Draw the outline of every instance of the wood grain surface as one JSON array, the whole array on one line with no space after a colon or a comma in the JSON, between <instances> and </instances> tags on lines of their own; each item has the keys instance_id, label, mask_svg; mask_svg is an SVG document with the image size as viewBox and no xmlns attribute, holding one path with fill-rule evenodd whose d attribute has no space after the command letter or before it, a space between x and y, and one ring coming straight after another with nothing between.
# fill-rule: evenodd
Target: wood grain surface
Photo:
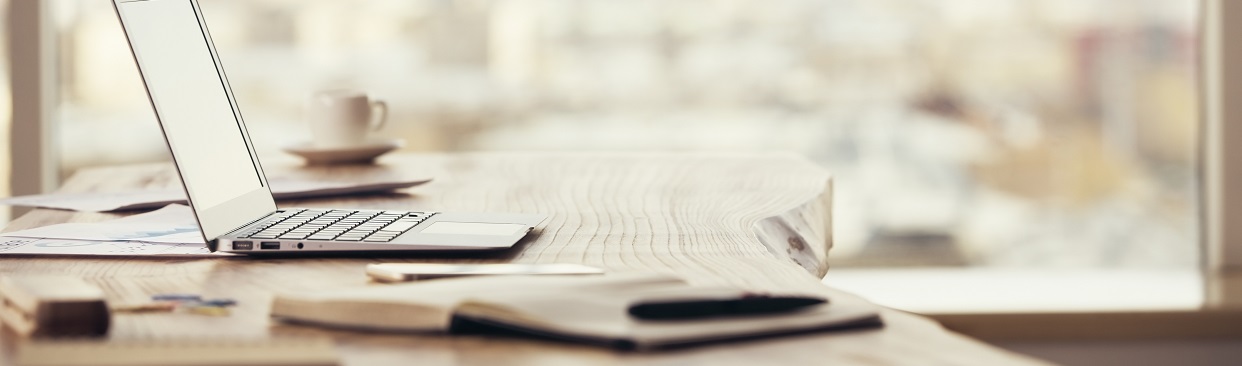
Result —
<instances>
[{"instance_id":1,"label":"wood grain surface","mask_svg":"<svg viewBox=\"0 0 1242 366\"><path fill-rule=\"evenodd\" d=\"M378 262L467 262L580 263L618 271L650 271L679 274L698 284L729 284L760 289L813 289L844 297L851 295L823 288L820 280L828 269L831 232L831 178L825 170L797 156L782 154L583 154L499 153L489 154L393 155L372 166L302 167L294 165L267 166L268 177L291 176L330 180L433 175L434 182L401 193L283 202L281 207L332 207L471 212L485 211L547 213L551 217L512 250L486 254L407 254L362 257L173 259L62 257L0 257L0 273L55 273L81 276L105 289L110 302L141 302L156 293L194 293L240 300L231 317L211 317L182 314L115 314L110 337L117 339L187 339L267 337L274 335L327 334L335 339L347 365L621 364L917 364L1037 364L1041 363L952 333L925 318L886 309L882 314L887 327L795 336L652 353L629 353L562 343L484 336L453 336L430 334L380 334L321 330L271 321L267 314L273 292L369 285L363 265ZM173 188L179 183L170 164L151 164L93 169L79 172L64 185L61 192L102 192L141 188ZM80 222L108 219L119 215L36 210L14 221L6 231L71 221ZM12 355L14 336L5 334L6 355Z\"/></svg>"}]
</instances>

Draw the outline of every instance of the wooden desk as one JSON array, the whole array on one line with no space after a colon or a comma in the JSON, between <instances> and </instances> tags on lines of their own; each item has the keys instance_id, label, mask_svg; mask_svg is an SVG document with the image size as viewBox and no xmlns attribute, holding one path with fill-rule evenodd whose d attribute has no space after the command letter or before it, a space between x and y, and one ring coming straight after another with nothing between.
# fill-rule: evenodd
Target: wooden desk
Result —
<instances>
[{"instance_id":1,"label":"wooden desk","mask_svg":"<svg viewBox=\"0 0 1242 366\"><path fill-rule=\"evenodd\" d=\"M817 288L828 267L829 241L825 240L831 204L831 187L828 173L804 159L790 155L662 155L468 154L464 155L404 155L385 158L380 166L319 168L268 166L268 176L300 176L324 179L349 179L361 176L433 175L436 181L400 194L280 203L284 206L470 211L541 212L552 216L514 250L483 256L407 255L379 258L256 259L252 258L191 259L0 258L0 271L8 273L63 273L82 276L106 289L110 301L138 302L155 293L194 292L241 301L233 316L218 318L178 314L115 315L111 334L113 338L262 337L274 334L331 333L348 364L714 364L1036 364L1040 363L946 331L928 319L891 310L884 311L885 328L805 335L655 353L625 353L583 346L529 340L474 336L406 335L333 332L272 322L267 315L273 290L304 290L366 284L362 266L372 262L459 262L580 263L613 269L674 272L700 283L726 283L763 288ZM84 192L176 186L177 180L169 164L86 169L67 181L62 192ZM37 210L16 220L8 230L72 221L103 220L117 215Z\"/></svg>"}]
</instances>

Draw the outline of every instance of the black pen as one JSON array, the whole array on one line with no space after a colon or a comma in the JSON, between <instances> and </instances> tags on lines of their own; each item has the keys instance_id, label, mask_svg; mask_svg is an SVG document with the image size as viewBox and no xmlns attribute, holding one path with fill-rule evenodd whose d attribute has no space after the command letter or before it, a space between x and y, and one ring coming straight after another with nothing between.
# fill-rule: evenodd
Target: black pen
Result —
<instances>
[{"instance_id":1,"label":"black pen","mask_svg":"<svg viewBox=\"0 0 1242 366\"><path fill-rule=\"evenodd\" d=\"M636 318L648 320L684 320L728 316L739 316L783 313L811 306L827 303L827 299L807 296L787 296L759 294L748 294L740 297L731 298L668 300L663 300L637 303L629 307L628 311L630 315Z\"/></svg>"}]
</instances>

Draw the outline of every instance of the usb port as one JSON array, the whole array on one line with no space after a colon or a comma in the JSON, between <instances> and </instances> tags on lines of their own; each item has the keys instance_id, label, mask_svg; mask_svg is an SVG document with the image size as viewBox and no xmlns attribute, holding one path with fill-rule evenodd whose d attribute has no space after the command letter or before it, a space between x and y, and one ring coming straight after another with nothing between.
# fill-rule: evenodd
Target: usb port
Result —
<instances>
[{"instance_id":1,"label":"usb port","mask_svg":"<svg viewBox=\"0 0 1242 366\"><path fill-rule=\"evenodd\" d=\"M253 250L253 243L250 241L235 241L232 245L234 250Z\"/></svg>"},{"instance_id":2,"label":"usb port","mask_svg":"<svg viewBox=\"0 0 1242 366\"><path fill-rule=\"evenodd\" d=\"M278 242L261 242L260 245L260 249L265 250L276 250L280 249L280 243Z\"/></svg>"}]
</instances>

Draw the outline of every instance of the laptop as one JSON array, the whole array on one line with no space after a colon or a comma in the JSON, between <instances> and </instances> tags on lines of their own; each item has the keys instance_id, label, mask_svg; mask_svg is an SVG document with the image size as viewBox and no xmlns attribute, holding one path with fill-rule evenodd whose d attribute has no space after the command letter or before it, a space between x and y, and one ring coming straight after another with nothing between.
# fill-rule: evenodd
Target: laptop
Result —
<instances>
[{"instance_id":1,"label":"laptop","mask_svg":"<svg viewBox=\"0 0 1242 366\"><path fill-rule=\"evenodd\" d=\"M247 254L350 252L492 250L510 248L547 217L539 214L459 213L406 210L279 208L276 204L196 0L112 0L145 85L149 98L202 233L210 250Z\"/></svg>"}]
</instances>

